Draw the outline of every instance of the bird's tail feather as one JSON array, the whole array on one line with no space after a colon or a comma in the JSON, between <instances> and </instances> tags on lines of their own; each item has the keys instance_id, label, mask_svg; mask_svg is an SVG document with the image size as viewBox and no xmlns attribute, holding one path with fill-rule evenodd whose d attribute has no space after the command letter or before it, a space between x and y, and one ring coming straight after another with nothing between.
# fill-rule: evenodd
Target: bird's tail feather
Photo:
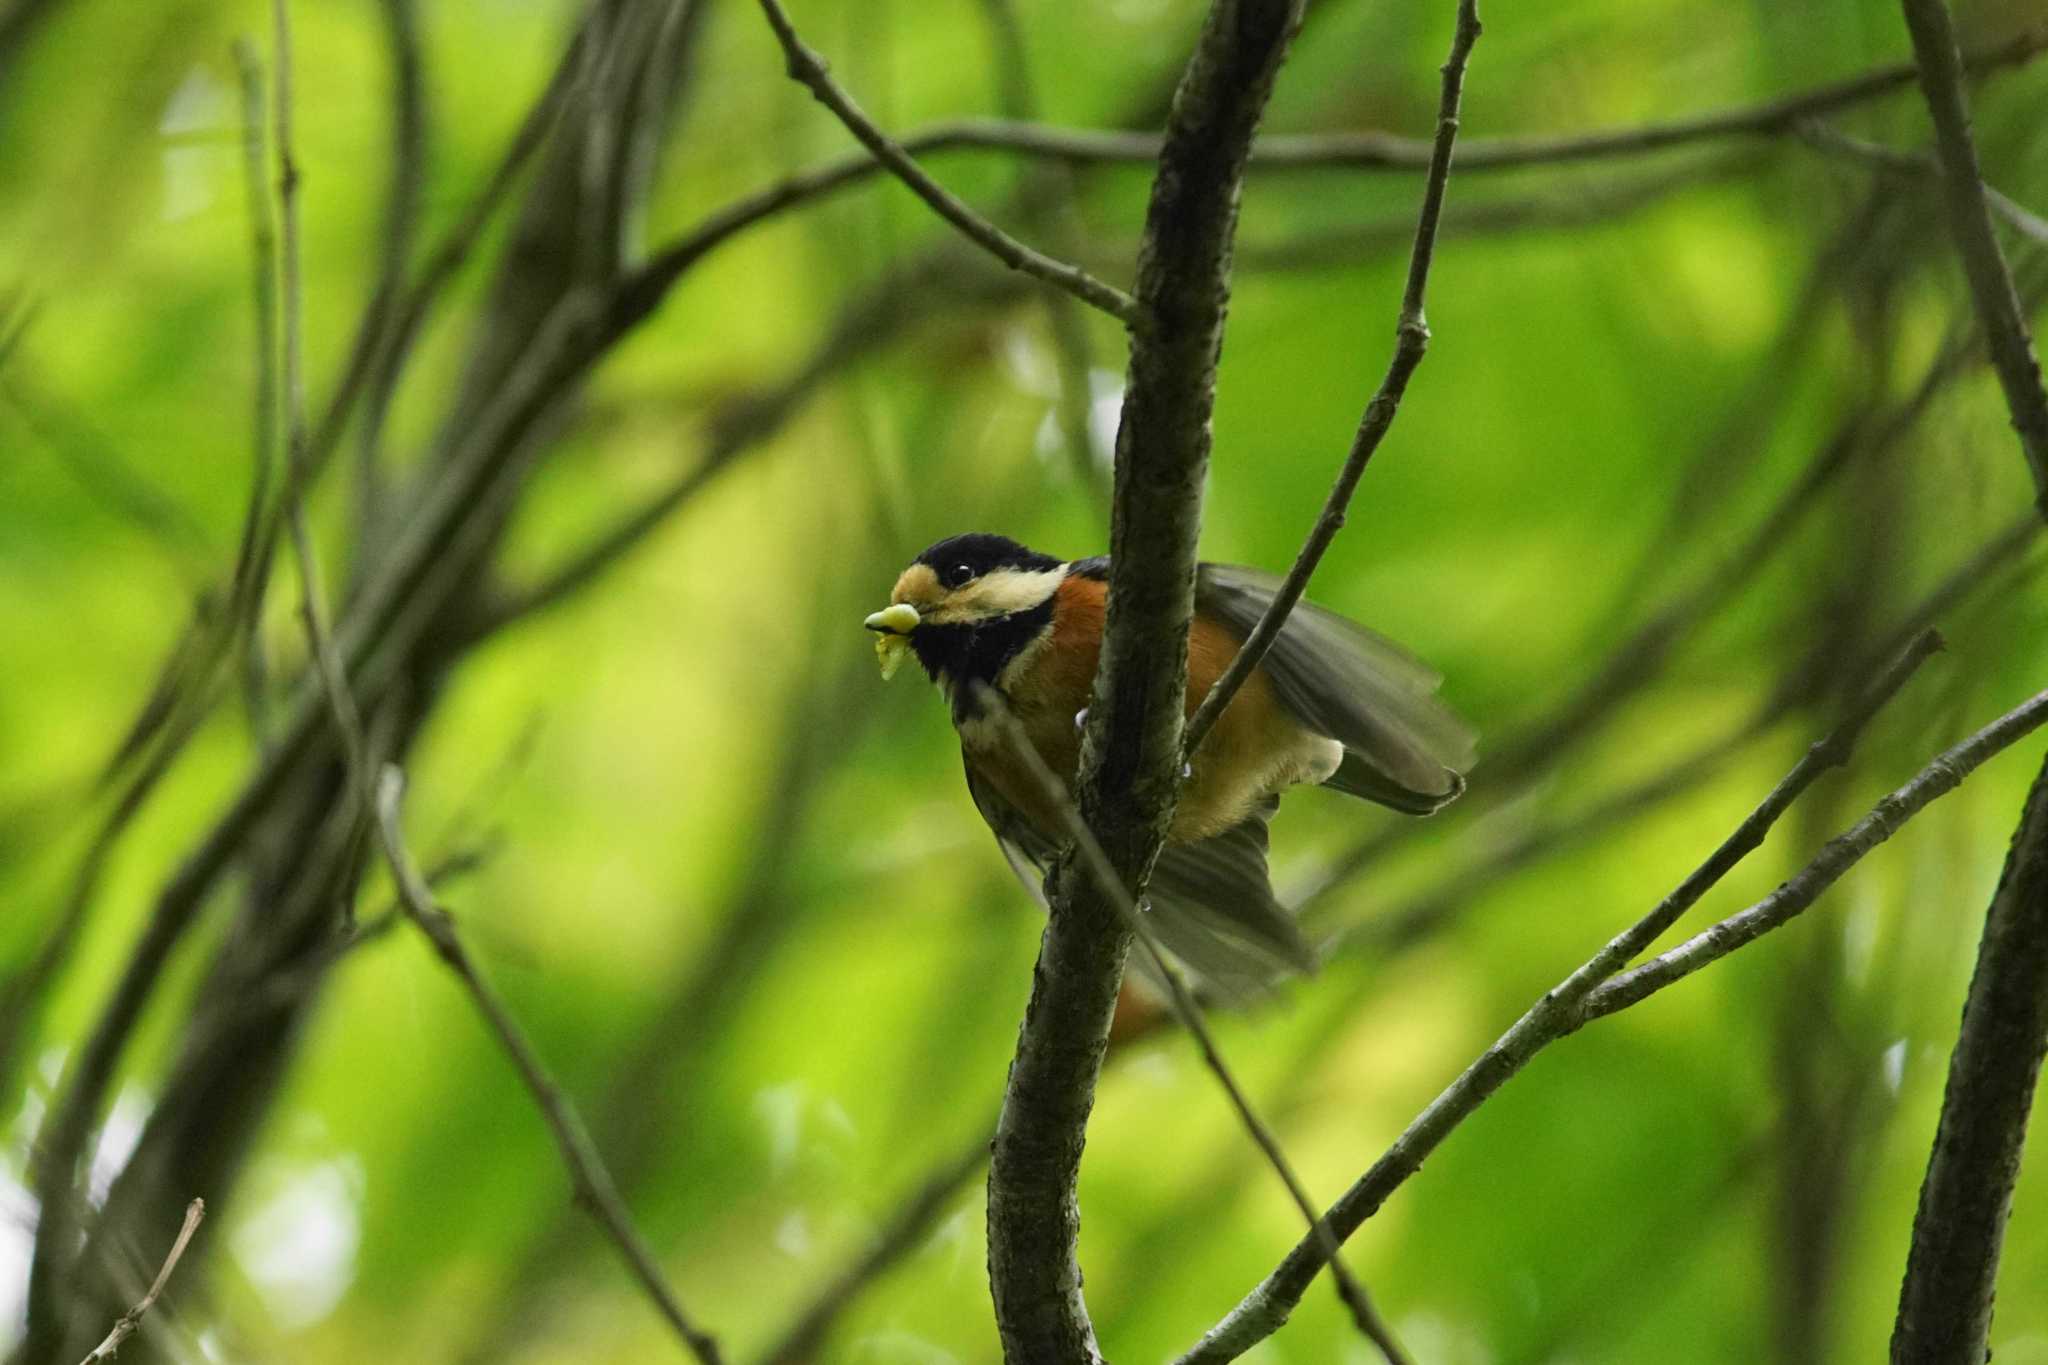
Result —
<instances>
[{"instance_id":1,"label":"bird's tail feather","mask_svg":"<svg viewBox=\"0 0 2048 1365\"><path fill-rule=\"evenodd\" d=\"M1290 913L1274 896L1267 871L1267 822L1279 803L1271 797L1241 823L1209 839L1164 847L1156 864L1147 893L1147 921L1164 949L1192 972L1206 995L1241 1000L1262 993L1283 976L1316 970L1317 956ZM1140 948L1133 951L1132 967L1159 985L1148 955Z\"/></svg>"}]
</instances>

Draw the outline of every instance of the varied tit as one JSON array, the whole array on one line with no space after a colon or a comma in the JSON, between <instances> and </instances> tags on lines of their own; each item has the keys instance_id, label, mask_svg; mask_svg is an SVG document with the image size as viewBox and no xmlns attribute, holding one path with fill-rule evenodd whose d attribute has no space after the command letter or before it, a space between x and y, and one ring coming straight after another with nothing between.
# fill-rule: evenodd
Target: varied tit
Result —
<instances>
[{"instance_id":1,"label":"varied tit","mask_svg":"<svg viewBox=\"0 0 2048 1365\"><path fill-rule=\"evenodd\" d=\"M1151 921L1164 946L1216 993L1245 996L1289 970L1313 970L1316 956L1271 888L1267 870L1267 823L1284 788L1317 783L1411 814L1430 814L1460 794L1472 757L1471 732L1434 694L1440 678L1399 646L1304 601L1294 608L1270 650L1218 718L1187 766L1173 821L1148 887ZM1071 785L1103 633L1109 563L1106 557L1064 562L994 534L966 534L939 541L922 552L897 580L888 607L867 617L885 678L912 652L947 697L962 746L969 791L1013 867L1035 895L1062 844L1063 820L1019 761L1009 729L993 724L986 689L998 694L1048 767ZM1191 714L1272 602L1280 580L1240 566L1198 565L1188 656L1187 713Z\"/></svg>"}]
</instances>

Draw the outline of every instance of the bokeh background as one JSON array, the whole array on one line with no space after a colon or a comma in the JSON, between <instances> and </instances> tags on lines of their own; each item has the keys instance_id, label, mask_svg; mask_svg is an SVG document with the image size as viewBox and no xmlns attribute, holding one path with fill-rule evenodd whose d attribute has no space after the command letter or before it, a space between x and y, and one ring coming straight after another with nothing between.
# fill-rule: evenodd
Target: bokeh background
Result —
<instances>
[{"instance_id":1,"label":"bokeh background","mask_svg":"<svg viewBox=\"0 0 2048 1365\"><path fill-rule=\"evenodd\" d=\"M789 1360L992 1362L977 1151L999 1099L1040 925L967 801L942 704L916 676L880 684L859 621L927 541L989 529L1066 556L1099 552L1124 353L1119 331L977 257L895 183L875 179L792 206L692 262L513 440L436 561L449 570L368 705L376 744L408 769L407 831L477 957L580 1108L679 1293L740 1361L757 1360L883 1234L902 1252ZM1340 946L1322 974L1217 1027L1313 1191L1331 1198L1534 997L1678 882L1922 621L1950 644L1698 916L1725 914L1764 892L1938 749L2044 685L2044 602L2026 478L1926 176L1787 131L1454 179L1428 307L1435 342L1311 596L1410 644L1484 735L1469 797L1425 823L1311 791L1275 823L1276 878ZM39 1136L169 882L285 731L307 656L283 553L252 634L223 634L258 450L260 365L237 37L272 71L267 5L16 0L0 13L0 943L0 1346L22 1334ZM1557 1045L1479 1113L1352 1243L1351 1260L1419 1361L1866 1361L1882 1354L1975 938L2040 740L2003 756L1861 865L1805 919L1641 1007ZM159 1256L192 1193L213 1204L201 1246L125 1360L557 1362L671 1357L673 1342L583 1218L531 1099L361 847L327 742L317 733L192 908L106 1088L80 1213L112 1276L61 1286L90 1307ZM533 0L295 4L307 398L323 473L308 499L331 601L346 621L558 302L579 280L602 296L722 208L851 144L794 83L753 5L604 0L572 56L581 5ZM1419 176L1355 166L1256 173L1246 191L1203 542L1206 557L1282 569L1305 534L1388 352ZM1123 1049L1105 1074L1081 1185L1088 1298L1112 1359L1155 1362L1185 1347L1294 1243L1299 1220L1180 1036ZM1466 88L1467 138L1623 127L1770 98L1907 59L1903 22L1885 0L1728 6L1575 0L1491 8ZM802 1L794 19L886 127L1004 113L1075 126L1155 129L1201 12L1193 0ZM1317 0L1275 96L1268 132L1429 131L1452 6ZM997 221L1127 284L1150 173L951 150L927 164ZM382 281L418 279L473 210L559 66L570 88L393 369L334 404ZM1973 90L1986 177L2019 203L2048 209L2048 59L1988 74ZM1993 1339L2001 1363L2048 1362L2048 1172L2037 1151L2018 1191ZM1320 1287L1258 1361L1371 1359ZM1911 86L1828 116L1829 131L1922 154L1927 116ZM1991 47L2043 19L2025 0L1960 6L1968 43ZM2044 245L2014 230L2006 243L2037 319ZM537 594L621 526L622 551Z\"/></svg>"}]
</instances>

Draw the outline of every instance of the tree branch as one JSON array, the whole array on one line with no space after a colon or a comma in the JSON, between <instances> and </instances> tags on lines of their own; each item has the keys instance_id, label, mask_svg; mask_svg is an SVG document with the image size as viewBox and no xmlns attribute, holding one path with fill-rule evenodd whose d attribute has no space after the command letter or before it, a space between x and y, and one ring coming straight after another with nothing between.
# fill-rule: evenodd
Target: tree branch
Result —
<instances>
[{"instance_id":1,"label":"tree branch","mask_svg":"<svg viewBox=\"0 0 2048 1365\"><path fill-rule=\"evenodd\" d=\"M242 689L252 736L261 744L269 731L266 704L269 682L260 621L261 587L271 546L263 541L265 519L271 512L270 489L278 459L279 422L276 247L267 165L262 69L255 47L245 36L234 44L243 97L242 131L245 191L250 228L251 300L255 353L252 436L252 477L229 588L230 605L213 633L197 627L187 637L207 659L239 639L242 646Z\"/></svg>"},{"instance_id":2,"label":"tree branch","mask_svg":"<svg viewBox=\"0 0 2048 1365\"><path fill-rule=\"evenodd\" d=\"M1892 1338L1892 1361L1922 1365L1977 1365L1991 1358L1991 1310L2005 1231L2044 1052L2048 1047L2048 761L2044 761L2019 819L1978 948L1942 1108L1913 1225L1913 1241Z\"/></svg>"},{"instance_id":3,"label":"tree branch","mask_svg":"<svg viewBox=\"0 0 2048 1365\"><path fill-rule=\"evenodd\" d=\"M1696 143L1747 137L1773 137L1796 131L1800 124L1892 94L1914 81L1913 63L1898 63L1762 102L1659 123L1565 134L1466 139L1460 144L1459 169L1465 173L1513 170L1642 155ZM893 144L908 156L969 151L1010 153L1075 165L1147 165L1156 161L1162 144L1159 134L1113 129L1077 128L1008 119L965 117L938 121L902 134ZM1259 141L1249 167L1257 173L1322 169L1427 172L1434 154L1434 141L1364 130L1270 136ZM776 200L771 212L866 179L888 168L870 155L850 155L820 164L752 197L756 201ZM2040 27L1967 57L1968 72L1979 77L2024 65L2048 49L2048 28Z\"/></svg>"},{"instance_id":4,"label":"tree branch","mask_svg":"<svg viewBox=\"0 0 2048 1365\"><path fill-rule=\"evenodd\" d=\"M1765 733L1796 706L1811 704L1815 679L1797 674L1782 681L1774 695L1748 718L1718 737L1703 743L1653 775L1601 797L1596 803L1564 819L1544 819L1483 850L1478 857L1390 909L1341 930L1332 953L1384 955L1407 947L1443 925L1498 880L1559 849L1623 827L1721 771L1727 758ZM1922 632L2005 570L2044 532L2040 518L2029 510L1938 582L1887 628L1878 644L1841 668L1840 677L1868 676L1882 660L1894 658ZM1288 902L1306 919L1358 870L1347 862L1310 880Z\"/></svg>"},{"instance_id":5,"label":"tree branch","mask_svg":"<svg viewBox=\"0 0 2048 1365\"><path fill-rule=\"evenodd\" d=\"M141 1299L118 1319L106 1337L85 1358L81 1365L93 1365L114 1359L121 1345L132 1335L163 1292L205 1215L205 1202L195 1197L187 1207L181 1227L155 1278Z\"/></svg>"},{"instance_id":6,"label":"tree branch","mask_svg":"<svg viewBox=\"0 0 2048 1365\"><path fill-rule=\"evenodd\" d=\"M1064 783L1046 764L998 691L981 685L980 703L991 712L1014 758L1037 787L1041 799L1061 816L1066 839L1093 879L1096 891L1112 906L1167 988L1168 1005L1175 1018L1196 1042L1205 1065L1218 1082L1241 1123L1323 1246L1332 1277L1360 1332L1374 1343L1391 1365L1405 1365L1407 1358L1364 1290L1341 1261L1338 1246L1268 1124L1258 1115L1217 1046L1192 991L1167 955L1103 849L1083 819Z\"/></svg>"},{"instance_id":7,"label":"tree branch","mask_svg":"<svg viewBox=\"0 0 2048 1365\"><path fill-rule=\"evenodd\" d=\"M867 353L893 341L912 324L930 319L936 302L960 293L986 298L984 283L993 284L999 298L1021 286L1021 281L986 266L983 258L950 240L930 261L908 270L891 271L848 303L787 378L732 402L726 419L714 422L709 446L697 463L618 518L532 582L510 589L471 623L472 636L481 637L548 610L584 590L640 544L744 452L773 436L825 383ZM629 292L666 288L675 280L673 255L652 260L621 287Z\"/></svg>"},{"instance_id":8,"label":"tree branch","mask_svg":"<svg viewBox=\"0 0 2048 1365\"><path fill-rule=\"evenodd\" d=\"M652 288L627 289L599 298L581 290L566 295L533 330L518 359L474 421L456 436L440 471L352 598L335 639L354 698L373 705L450 595L466 583L474 556L520 485L502 474L531 431L605 352L654 311L673 280ZM158 894L99 1017L66 1067L60 1094L39 1132L38 1194L43 1209L31 1282L32 1328L41 1284L62 1257L61 1222L47 1212L67 1195L121 1055L176 945L191 927L212 886L311 747L331 711L317 676L303 681L270 748Z\"/></svg>"},{"instance_id":9,"label":"tree branch","mask_svg":"<svg viewBox=\"0 0 2048 1365\"><path fill-rule=\"evenodd\" d=\"M1327 1221L1340 1241L1351 1236L1451 1133L1542 1049L1605 1011L1592 1009L1601 985L1698 901L1764 839L1777 820L1821 773L1846 761L1863 726L1940 643L1930 631L1914 643L1859 700L1830 735L1814 745L1732 834L1669 896L1544 995L1418 1116L1370 1169L1330 1208ZM1312 1237L1297 1244L1277 1268L1180 1360L1180 1365L1210 1365L1235 1359L1283 1325L1321 1264L1321 1248ZM1992 728L1998 736L1975 752L1971 767L2048 717L2048 692L2014 714L2028 716L2024 726L2007 717ZM1950 774L1945 791L1968 771L1953 749L1929 767ZM1881 837L1859 847L1827 879L1812 884L1801 909ZM1919 806L1888 816L1887 833ZM1938 793L1929 789L1920 806Z\"/></svg>"},{"instance_id":10,"label":"tree branch","mask_svg":"<svg viewBox=\"0 0 2048 1365\"><path fill-rule=\"evenodd\" d=\"M1931 761L1913 780L1891 793L1854 826L1829 844L1803 871L1764 899L1638 968L1615 976L1585 999L1584 1019L1600 1018L1634 1004L1798 916L1861 857L1896 832L1899 825L1955 786L1984 761L2048 720L2048 693L2042 693Z\"/></svg>"},{"instance_id":11,"label":"tree branch","mask_svg":"<svg viewBox=\"0 0 2048 1365\"><path fill-rule=\"evenodd\" d=\"M880 162L945 220L1010 267L1047 283L1126 323L1133 323L1135 303L1130 296L1096 279L1077 266L1049 258L1003 232L933 180L861 110L849 94L832 79L821 56L803 44L778 0L760 0L762 10L784 51L790 76L810 90Z\"/></svg>"},{"instance_id":12,"label":"tree branch","mask_svg":"<svg viewBox=\"0 0 2048 1365\"><path fill-rule=\"evenodd\" d=\"M2002 1241L2021 1164L2033 1096L2048 1041L2048 760L2044 762L2025 804L1987 919L1947 1080L1940 1121L1920 1196L1890 1355L1898 1365L1978 1365L1990 1358L1989 1335Z\"/></svg>"},{"instance_id":13,"label":"tree branch","mask_svg":"<svg viewBox=\"0 0 2048 1365\"><path fill-rule=\"evenodd\" d=\"M391 166L379 252L379 274L359 330L368 345L386 343L393 312L404 291L418 221L428 159L428 112L416 0L381 0L390 59L392 86ZM395 365L378 365L372 375L357 444L356 479L357 525L369 528L379 515L385 492L381 461L383 432L399 371Z\"/></svg>"},{"instance_id":14,"label":"tree branch","mask_svg":"<svg viewBox=\"0 0 2048 1365\"><path fill-rule=\"evenodd\" d=\"M1987 918L1945 1089L1942 1112L1920 1195L1891 1348L1892 1361L1977 1365L1988 1358L1996 1273L2044 1051L2048 1051L2048 762L2030 792ZM1990 199L1971 138L1953 30L1942 0L1903 0L1932 120L1952 229L2014 426L2036 482L2038 508L2048 518L2048 398L2015 286L1990 224Z\"/></svg>"},{"instance_id":15,"label":"tree branch","mask_svg":"<svg viewBox=\"0 0 2048 1365\"><path fill-rule=\"evenodd\" d=\"M444 961L459 975L514 1063L552 1129L572 1175L576 1196L611 1236L636 1279L684 1344L705 1365L720 1365L717 1343L691 1323L635 1228L574 1108L547 1074L510 1013L479 976L404 843L397 812L405 781L397 765L385 765L374 799L368 789L359 719L348 686L348 670L326 627L317 588L317 566L299 500L288 492L286 509L300 568L302 606L320 688L331 710L348 777L349 801L363 804L374 825L400 894L400 905L429 938ZM284 385L294 490L305 488L303 394L299 373L297 243L295 197L297 174L291 158L288 0L272 0L277 36L277 120L283 214ZM466 556L450 555L450 563L467 563Z\"/></svg>"},{"instance_id":16,"label":"tree branch","mask_svg":"<svg viewBox=\"0 0 2048 1365\"><path fill-rule=\"evenodd\" d=\"M906 1197L863 1254L825 1284L787 1328L763 1352L757 1365L806 1365L821 1357L819 1352L832 1323L865 1288L926 1238L935 1222L986 1164L992 1124L983 1124L961 1149L938 1164L924 1181Z\"/></svg>"},{"instance_id":17,"label":"tree branch","mask_svg":"<svg viewBox=\"0 0 2048 1365\"><path fill-rule=\"evenodd\" d=\"M1381 384L1364 411L1349 452L1319 516L1289 572L1260 620L1189 720L1183 739L1184 753L1192 755L1229 702L1271 648L1325 552L1344 523L1348 506L1366 467L1392 423L1411 377L1425 355L1430 335L1424 311L1425 294L1458 129L1462 84L1471 51L1481 32L1475 0L1459 0L1454 38L1442 75L1437 128L1397 325L1395 350Z\"/></svg>"},{"instance_id":18,"label":"tree branch","mask_svg":"<svg viewBox=\"0 0 2048 1365\"><path fill-rule=\"evenodd\" d=\"M1627 701L1657 676L1677 649L1793 542L1793 532L1819 503L1819 497L1854 461L1886 458L1902 443L1935 399L1965 371L1976 349L1974 332L1958 328L1932 360L1912 393L1873 419L1854 409L1813 455L1799 475L1731 549L1715 556L1713 569L1638 624L1563 699L1495 745L1487 761L1488 786L1457 804L1454 816L1469 820L1479 808L1499 808L1575 745L1604 726ZM1942 600L1966 592L1981 577L2024 549L2029 537L2014 526L2003 533L1948 579L1943 593L1932 594L1906 616L1923 618L1897 631L1886 658L1940 613ZM1415 837L1427 824L1408 820L1363 838L1331 862L1307 897L1317 900L1358 876L1394 846Z\"/></svg>"},{"instance_id":19,"label":"tree branch","mask_svg":"<svg viewBox=\"0 0 2048 1365\"><path fill-rule=\"evenodd\" d=\"M1943 173L1940 161L1931 154L1905 151L1851 136L1827 124L1815 122L1799 127L1800 140L1819 151L1870 165L1882 172L1892 172L1924 179L1939 179ZM2048 222L1984 180L1982 185L1987 207L2017 233L2041 245L2048 246Z\"/></svg>"},{"instance_id":20,"label":"tree branch","mask_svg":"<svg viewBox=\"0 0 2048 1365\"><path fill-rule=\"evenodd\" d=\"M1176 796L1196 546L1239 190L1255 129L1302 11L1297 0L1215 0L1176 93L1154 184L1138 266L1129 379L1119 437L1110 541L1112 561L1104 644L1083 736L1078 791L1080 809L1128 889L1140 890L1166 833ZM989 1188L989 1258L998 1327L1007 1359L1035 1364L1098 1360L1075 1257L1078 1163L1129 939L1121 920L1088 879L1065 865L1052 877L1048 922L995 1142Z\"/></svg>"},{"instance_id":21,"label":"tree branch","mask_svg":"<svg viewBox=\"0 0 2048 1365\"><path fill-rule=\"evenodd\" d=\"M1989 352L2036 486L2038 506L2048 518L2048 396L2012 277L1992 228L1984 183L1971 137L1963 84L1964 67L1948 12L1941 0L1902 0L1917 60L1919 77L1933 123L1951 229L1986 337Z\"/></svg>"},{"instance_id":22,"label":"tree branch","mask_svg":"<svg viewBox=\"0 0 2048 1365\"><path fill-rule=\"evenodd\" d=\"M278 173L279 223L278 286L282 351L280 378L288 472L284 509L298 570L301 614L313 666L330 709L348 783L347 804L356 807L368 802L361 721L325 616L319 567L304 512L304 498L310 486L303 372L303 338L298 186L299 174L293 151L293 80L289 0L272 0L274 42L273 115Z\"/></svg>"},{"instance_id":23,"label":"tree branch","mask_svg":"<svg viewBox=\"0 0 2048 1365\"><path fill-rule=\"evenodd\" d=\"M392 869L402 909L424 933L445 964L454 972L497 1038L544 1117L572 1177L575 1198L601 1226L663 1318L702 1365L719 1365L721 1358L716 1341L695 1326L664 1279L657 1260L635 1228L573 1104L549 1074L508 1008L476 969L446 913L440 909L405 844L398 816L405 783L398 767L386 765L378 782L376 820L382 850Z\"/></svg>"},{"instance_id":24,"label":"tree branch","mask_svg":"<svg viewBox=\"0 0 2048 1365\"><path fill-rule=\"evenodd\" d=\"M1647 154L1697 142L1783 135L1812 120L1891 93L1913 81L1912 64L1900 64L1769 101L1675 121L1568 135L1461 140L1457 164L1463 173L1519 169ZM939 121L906 133L889 144L906 158L966 151L1006 152L1073 165L1152 164L1160 153L1161 137L1151 133L1062 127L1009 119L962 118ZM653 276L675 275L737 235L764 220L896 168L868 151L834 158L797 173L718 210L654 255L646 268ZM1434 155L1435 141L1364 131L1267 137L1254 148L1249 169L1258 172L1328 169L1427 172ZM2048 48L2048 28L1970 56L1969 71L1983 75L2023 65Z\"/></svg>"}]
</instances>

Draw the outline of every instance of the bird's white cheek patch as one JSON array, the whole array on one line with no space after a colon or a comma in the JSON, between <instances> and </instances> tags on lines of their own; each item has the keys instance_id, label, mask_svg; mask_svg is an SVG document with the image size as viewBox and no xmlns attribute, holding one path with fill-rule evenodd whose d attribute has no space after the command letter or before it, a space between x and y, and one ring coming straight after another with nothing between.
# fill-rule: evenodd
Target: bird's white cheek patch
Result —
<instances>
[{"instance_id":1,"label":"bird's white cheek patch","mask_svg":"<svg viewBox=\"0 0 2048 1365\"><path fill-rule=\"evenodd\" d=\"M944 623L987 619L1027 610L1039 606L1052 596L1065 576L1065 565L1046 570L996 569L951 594L929 618Z\"/></svg>"}]
</instances>

